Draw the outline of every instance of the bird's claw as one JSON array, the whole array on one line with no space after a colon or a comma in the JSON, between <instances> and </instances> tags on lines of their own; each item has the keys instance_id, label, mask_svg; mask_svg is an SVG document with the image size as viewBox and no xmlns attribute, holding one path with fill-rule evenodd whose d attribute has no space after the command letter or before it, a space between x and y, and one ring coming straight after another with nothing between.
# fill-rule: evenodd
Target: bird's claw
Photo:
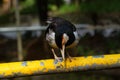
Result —
<instances>
[{"instance_id":1,"label":"bird's claw","mask_svg":"<svg viewBox=\"0 0 120 80\"><path fill-rule=\"evenodd\" d=\"M62 62L64 60L60 57L55 57L55 61L60 62Z\"/></svg>"},{"instance_id":2,"label":"bird's claw","mask_svg":"<svg viewBox=\"0 0 120 80\"><path fill-rule=\"evenodd\" d=\"M58 58L55 58L54 63L57 64L58 62L62 62L64 60L60 57L56 57Z\"/></svg>"},{"instance_id":3,"label":"bird's claw","mask_svg":"<svg viewBox=\"0 0 120 80\"><path fill-rule=\"evenodd\" d=\"M72 62L72 57L68 57L69 61Z\"/></svg>"}]
</instances>

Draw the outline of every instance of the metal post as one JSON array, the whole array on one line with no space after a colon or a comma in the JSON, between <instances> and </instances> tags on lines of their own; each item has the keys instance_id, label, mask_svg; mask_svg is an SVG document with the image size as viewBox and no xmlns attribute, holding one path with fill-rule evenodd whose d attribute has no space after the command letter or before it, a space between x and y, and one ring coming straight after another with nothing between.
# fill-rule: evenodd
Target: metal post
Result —
<instances>
[{"instance_id":1,"label":"metal post","mask_svg":"<svg viewBox=\"0 0 120 80\"><path fill-rule=\"evenodd\" d=\"M23 60L23 56L22 47L22 43L21 32L19 31L17 31L17 41L18 55L18 59L19 61ZM15 12L16 22L16 26L19 27L20 25L20 18L19 7L19 3L18 5L19 1L20 0L15 0Z\"/></svg>"}]
</instances>

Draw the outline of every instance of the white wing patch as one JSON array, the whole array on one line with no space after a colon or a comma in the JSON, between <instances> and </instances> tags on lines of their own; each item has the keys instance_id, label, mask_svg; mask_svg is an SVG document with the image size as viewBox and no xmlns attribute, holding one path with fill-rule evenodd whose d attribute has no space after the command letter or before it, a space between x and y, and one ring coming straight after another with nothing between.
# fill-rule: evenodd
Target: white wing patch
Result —
<instances>
[{"instance_id":1,"label":"white wing patch","mask_svg":"<svg viewBox=\"0 0 120 80\"><path fill-rule=\"evenodd\" d=\"M77 31L73 32L73 33L75 37L75 41L70 45L66 47L69 48L76 46L79 42L79 38L80 39L78 35Z\"/></svg>"}]
</instances>

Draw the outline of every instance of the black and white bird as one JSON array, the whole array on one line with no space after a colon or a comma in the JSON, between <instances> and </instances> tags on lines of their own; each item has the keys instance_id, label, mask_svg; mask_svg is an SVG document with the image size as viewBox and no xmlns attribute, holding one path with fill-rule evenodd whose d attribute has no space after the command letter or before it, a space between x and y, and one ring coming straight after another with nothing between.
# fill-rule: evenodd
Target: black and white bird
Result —
<instances>
[{"instance_id":1,"label":"black and white bird","mask_svg":"<svg viewBox=\"0 0 120 80\"><path fill-rule=\"evenodd\" d=\"M49 18L47 22L49 23L48 28L47 28L45 33L46 37L46 39L48 43L51 47L51 49L55 59L59 60L59 59L55 53L54 49L56 49L54 48L60 49L61 55L62 55L62 59L65 60L65 50L66 48L70 48L74 47L78 44L79 40L79 37L75 27L72 23L67 20L64 19L59 17L51 17L53 18Z\"/></svg>"}]
</instances>

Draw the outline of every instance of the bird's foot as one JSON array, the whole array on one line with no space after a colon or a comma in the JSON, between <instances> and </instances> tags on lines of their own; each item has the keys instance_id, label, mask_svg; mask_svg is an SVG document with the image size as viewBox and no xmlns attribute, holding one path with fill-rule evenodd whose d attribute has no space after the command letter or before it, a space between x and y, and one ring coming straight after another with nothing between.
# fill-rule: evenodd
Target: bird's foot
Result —
<instances>
[{"instance_id":1,"label":"bird's foot","mask_svg":"<svg viewBox=\"0 0 120 80\"><path fill-rule=\"evenodd\" d=\"M59 63L57 62L62 62L63 61L61 57L56 57L54 61L55 64Z\"/></svg>"},{"instance_id":2,"label":"bird's foot","mask_svg":"<svg viewBox=\"0 0 120 80\"><path fill-rule=\"evenodd\" d=\"M75 60L77 59L70 56L68 58L71 63L73 61L71 60Z\"/></svg>"},{"instance_id":3,"label":"bird's foot","mask_svg":"<svg viewBox=\"0 0 120 80\"><path fill-rule=\"evenodd\" d=\"M68 58L70 62L72 62L72 58L73 59L69 54L68 52L67 54Z\"/></svg>"},{"instance_id":4,"label":"bird's foot","mask_svg":"<svg viewBox=\"0 0 120 80\"><path fill-rule=\"evenodd\" d=\"M62 57L56 57L58 56L54 57L56 61L61 62L63 61Z\"/></svg>"},{"instance_id":5,"label":"bird's foot","mask_svg":"<svg viewBox=\"0 0 120 80\"><path fill-rule=\"evenodd\" d=\"M55 53L54 49L51 49L54 56L54 59L58 61L59 62L61 62L60 58L58 57L57 56Z\"/></svg>"},{"instance_id":6,"label":"bird's foot","mask_svg":"<svg viewBox=\"0 0 120 80\"><path fill-rule=\"evenodd\" d=\"M69 61L72 62L72 57L70 56L68 56Z\"/></svg>"}]
</instances>

